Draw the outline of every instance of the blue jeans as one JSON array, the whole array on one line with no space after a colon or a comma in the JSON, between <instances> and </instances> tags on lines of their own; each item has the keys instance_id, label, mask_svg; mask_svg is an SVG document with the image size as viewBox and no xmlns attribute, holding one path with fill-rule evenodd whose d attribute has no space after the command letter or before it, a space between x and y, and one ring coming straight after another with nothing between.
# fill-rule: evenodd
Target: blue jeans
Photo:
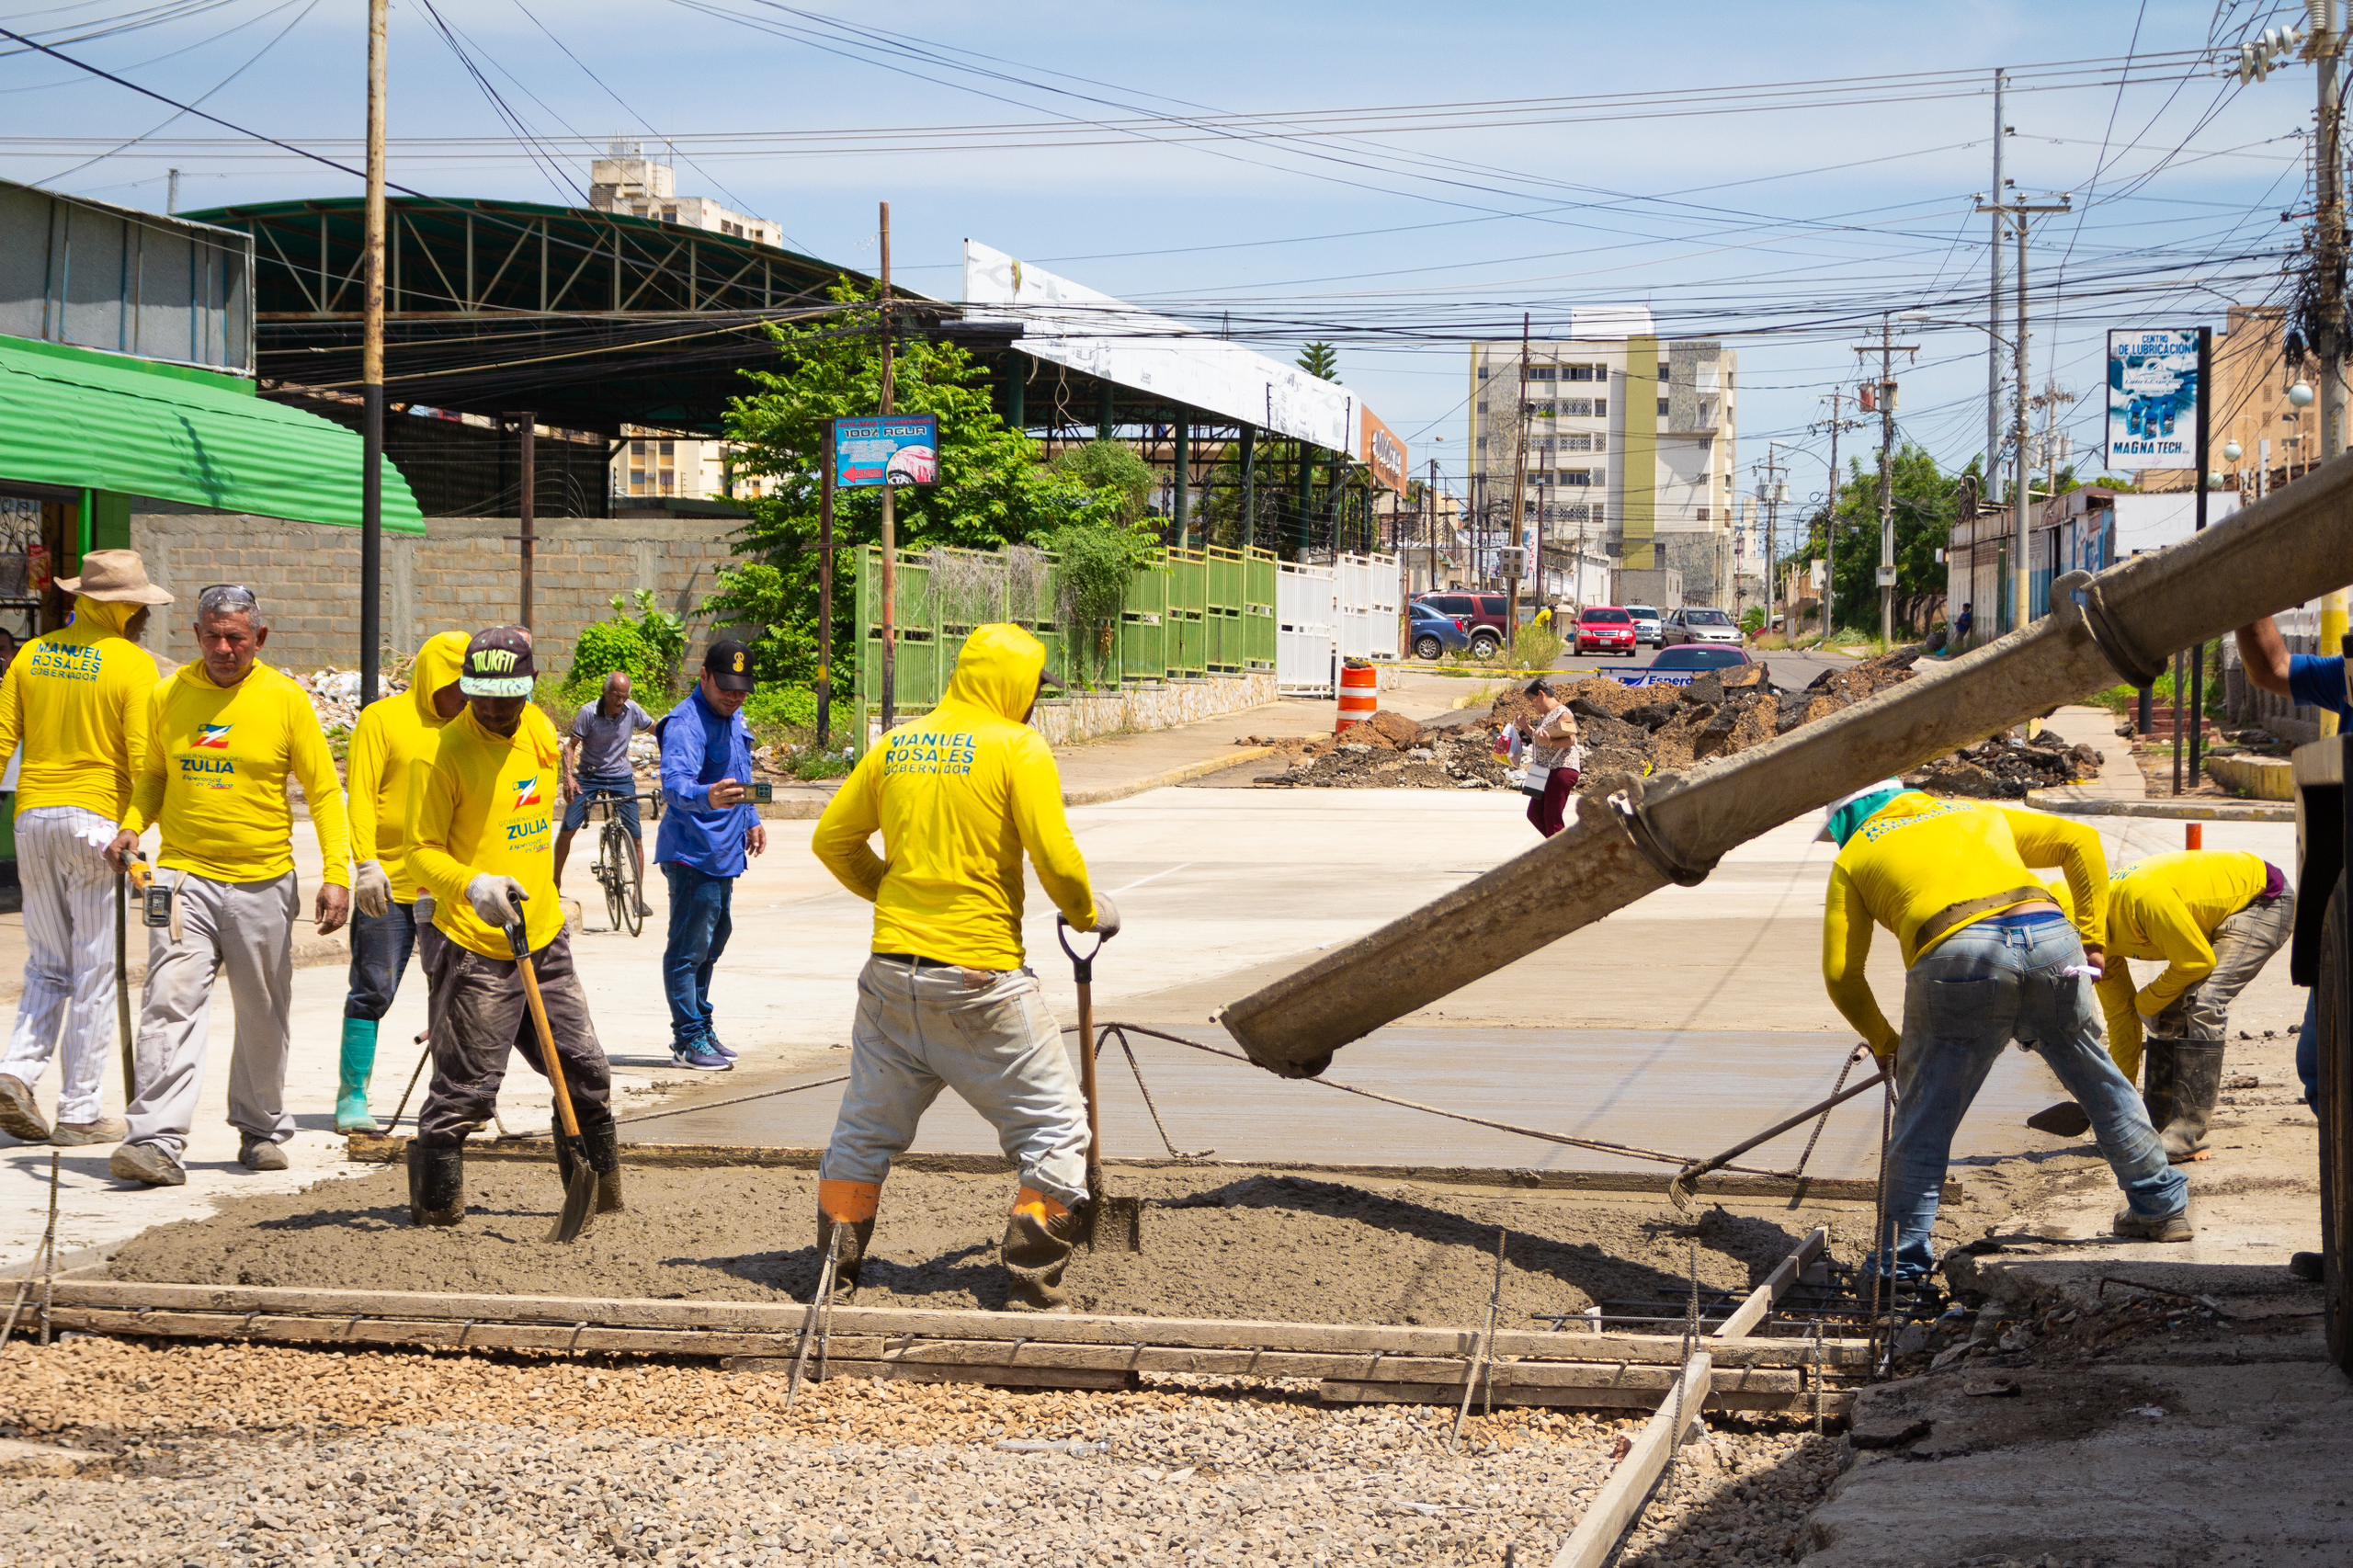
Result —
<instances>
[{"instance_id":1,"label":"blue jeans","mask_svg":"<svg viewBox=\"0 0 2353 1568\"><path fill-rule=\"evenodd\" d=\"M381 1020L390 1009L415 947L417 927L415 904L393 902L384 915L369 916L354 909L349 918L351 955L348 971L348 992L344 1016L347 1019Z\"/></svg>"},{"instance_id":2,"label":"blue jeans","mask_svg":"<svg viewBox=\"0 0 2353 1568\"><path fill-rule=\"evenodd\" d=\"M566 834L575 833L585 824L591 803L604 797L615 801L614 815L632 839L642 839L636 781L631 774L605 775L583 773L578 776L579 793L566 805L560 830Z\"/></svg>"},{"instance_id":3,"label":"blue jeans","mask_svg":"<svg viewBox=\"0 0 2353 1568\"><path fill-rule=\"evenodd\" d=\"M2296 1050L2295 1062L2305 1104L2317 1114L2318 1108L2319 1058L2317 1011L2317 990L2315 986L2308 990L2307 1006L2301 1027Z\"/></svg>"},{"instance_id":4,"label":"blue jeans","mask_svg":"<svg viewBox=\"0 0 2353 1568\"><path fill-rule=\"evenodd\" d=\"M732 934L732 879L711 876L690 867L666 861L662 866L670 888L669 924L662 972L672 1021L674 1051L713 1032L710 988L714 969Z\"/></svg>"},{"instance_id":5,"label":"blue jeans","mask_svg":"<svg viewBox=\"0 0 2353 1568\"><path fill-rule=\"evenodd\" d=\"M1888 1155L1885 1201L1895 1240L1893 1273L1899 1281L1923 1280L1934 1266L1932 1233L1954 1133L2000 1052L2013 1039L2031 1043L2090 1119L2097 1139L2134 1212L2154 1219L2186 1212L2188 1180L2169 1165L2137 1093L2106 1051L2089 978L2065 972L2086 962L2078 934L2065 920L2047 915L1992 918L1953 934L1915 964L1907 976L1902 1043L1896 1065L1898 1102Z\"/></svg>"}]
</instances>

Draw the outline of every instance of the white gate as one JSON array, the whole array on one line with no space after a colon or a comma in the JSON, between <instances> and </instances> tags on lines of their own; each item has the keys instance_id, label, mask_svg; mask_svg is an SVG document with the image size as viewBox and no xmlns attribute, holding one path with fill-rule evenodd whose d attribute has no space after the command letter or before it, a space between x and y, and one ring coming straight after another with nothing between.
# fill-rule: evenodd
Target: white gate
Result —
<instances>
[{"instance_id":1,"label":"white gate","mask_svg":"<svg viewBox=\"0 0 2353 1568\"><path fill-rule=\"evenodd\" d=\"M1290 695L1331 695L1336 689L1337 664L1347 659L1393 662L1400 654L1398 562L1395 556L1347 555L1329 565L1279 564L1276 609L1279 622L1278 688Z\"/></svg>"}]
</instances>

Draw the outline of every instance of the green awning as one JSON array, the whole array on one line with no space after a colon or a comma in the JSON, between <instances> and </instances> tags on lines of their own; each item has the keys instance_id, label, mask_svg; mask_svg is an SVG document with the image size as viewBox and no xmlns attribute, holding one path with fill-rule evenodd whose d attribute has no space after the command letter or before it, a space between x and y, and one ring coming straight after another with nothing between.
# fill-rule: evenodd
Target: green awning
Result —
<instances>
[{"instance_id":1,"label":"green awning","mask_svg":"<svg viewBox=\"0 0 2353 1568\"><path fill-rule=\"evenodd\" d=\"M362 449L359 435L324 418L260 398L253 385L240 378L0 335L0 480L114 492L218 510L354 528L360 524ZM382 520L386 531L421 535L425 528L413 493L393 464L382 464Z\"/></svg>"}]
</instances>

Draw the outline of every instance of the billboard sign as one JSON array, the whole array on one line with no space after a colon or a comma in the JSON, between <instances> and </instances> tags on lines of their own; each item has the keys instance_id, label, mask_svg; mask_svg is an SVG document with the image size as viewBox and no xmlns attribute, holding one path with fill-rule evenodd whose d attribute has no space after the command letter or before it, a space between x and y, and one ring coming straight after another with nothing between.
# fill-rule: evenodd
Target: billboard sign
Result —
<instances>
[{"instance_id":1,"label":"billboard sign","mask_svg":"<svg viewBox=\"0 0 2353 1568\"><path fill-rule=\"evenodd\" d=\"M934 415L895 416L847 418L834 420L834 482L837 488L900 487L936 484L938 481L938 422Z\"/></svg>"},{"instance_id":2,"label":"billboard sign","mask_svg":"<svg viewBox=\"0 0 2353 1568\"><path fill-rule=\"evenodd\" d=\"M1390 427L1368 408L1359 406L1358 412L1360 443L1358 454L1379 482L1401 496L1406 494L1410 462L1407 448Z\"/></svg>"},{"instance_id":3,"label":"billboard sign","mask_svg":"<svg viewBox=\"0 0 2353 1568\"><path fill-rule=\"evenodd\" d=\"M2107 467L2115 472L2195 469L2199 400L2206 392L2199 383L2199 332L2195 329L2117 329L2108 333Z\"/></svg>"}]
</instances>

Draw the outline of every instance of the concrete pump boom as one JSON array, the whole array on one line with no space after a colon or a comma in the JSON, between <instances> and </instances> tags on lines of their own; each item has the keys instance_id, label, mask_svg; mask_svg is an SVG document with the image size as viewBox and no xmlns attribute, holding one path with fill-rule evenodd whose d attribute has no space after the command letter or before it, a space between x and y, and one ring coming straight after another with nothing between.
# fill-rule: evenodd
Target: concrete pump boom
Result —
<instances>
[{"instance_id":1,"label":"concrete pump boom","mask_svg":"<svg viewBox=\"0 0 2353 1568\"><path fill-rule=\"evenodd\" d=\"M1983 648L1764 744L1682 774L1653 778L1599 805L1584 800L1567 830L1426 905L1229 1005L1219 1019L1254 1061L1282 1076L1314 1076L1341 1047L1670 883L1697 884L1728 849L1877 779L1940 756L2120 679L2136 686L2154 680L2172 653L2341 586L2353 575L2353 456L2340 458L2192 539L2091 575L2073 573L2053 584L2053 613Z\"/></svg>"}]
</instances>

